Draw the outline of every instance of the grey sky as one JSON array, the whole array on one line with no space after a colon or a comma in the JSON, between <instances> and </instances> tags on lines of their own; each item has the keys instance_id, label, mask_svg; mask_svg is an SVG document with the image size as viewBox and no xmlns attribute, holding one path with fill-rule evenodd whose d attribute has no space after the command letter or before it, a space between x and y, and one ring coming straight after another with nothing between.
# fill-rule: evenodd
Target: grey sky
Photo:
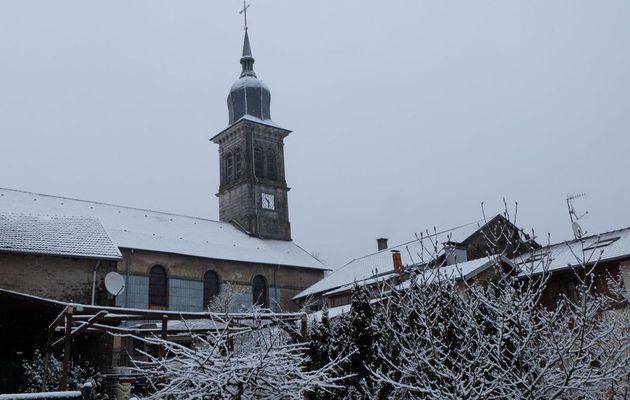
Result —
<instances>
[{"instance_id":1,"label":"grey sky","mask_svg":"<svg viewBox=\"0 0 630 400\"><path fill-rule=\"evenodd\" d=\"M500 211L502 197L519 203L522 226L551 233L556 241L571 237L565 201L565 193L588 192L575 208L590 211L582 226L592 233L630 225L628 174L630 170L630 1L328 1L253 0L248 19L256 72L271 88L273 121L293 130L285 145L293 238L305 248L319 252L331 267L376 249L375 237L386 236L394 243L409 240L415 233L430 227L447 228L481 218L479 203L485 200L489 213ZM226 93L238 74L243 32L239 1L0 1L0 187L12 188L201 216L218 219L218 147L207 140L227 125Z\"/></svg>"}]
</instances>

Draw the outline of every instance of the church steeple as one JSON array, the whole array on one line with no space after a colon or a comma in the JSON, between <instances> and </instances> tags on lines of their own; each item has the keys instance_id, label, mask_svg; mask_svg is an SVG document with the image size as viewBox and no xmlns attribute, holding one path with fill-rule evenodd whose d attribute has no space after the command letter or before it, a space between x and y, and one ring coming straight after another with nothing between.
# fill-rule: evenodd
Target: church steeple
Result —
<instances>
[{"instance_id":1,"label":"church steeple","mask_svg":"<svg viewBox=\"0 0 630 400\"><path fill-rule=\"evenodd\" d=\"M245 31L242 56L240 60L242 67L242 71L237 81L233 84L228 97L229 124L232 124L244 116L248 115L261 120L271 120L270 111L270 105L271 97L269 88L258 78L253 69L254 59L252 55L250 42L247 29Z\"/></svg>"},{"instance_id":2,"label":"church steeple","mask_svg":"<svg viewBox=\"0 0 630 400\"><path fill-rule=\"evenodd\" d=\"M291 240L291 233L288 209L288 187L285 179L284 150L284 139L290 132L271 121L270 110L270 90L255 74L253 68L254 60L247 28L244 37L242 56L240 60L242 71L238 79L232 86L228 96L229 122L228 127L211 139L219 145L220 159L219 216L220 220L234 223L252 235L268 239ZM244 4L244 13L248 6Z\"/></svg>"},{"instance_id":3,"label":"church steeple","mask_svg":"<svg viewBox=\"0 0 630 400\"><path fill-rule=\"evenodd\" d=\"M242 71L240 77L241 78L246 76L257 77L253 69L253 65L255 61L252 55L251 47L249 39L247 29L245 32L243 48L242 56L240 62L242 66Z\"/></svg>"}]
</instances>

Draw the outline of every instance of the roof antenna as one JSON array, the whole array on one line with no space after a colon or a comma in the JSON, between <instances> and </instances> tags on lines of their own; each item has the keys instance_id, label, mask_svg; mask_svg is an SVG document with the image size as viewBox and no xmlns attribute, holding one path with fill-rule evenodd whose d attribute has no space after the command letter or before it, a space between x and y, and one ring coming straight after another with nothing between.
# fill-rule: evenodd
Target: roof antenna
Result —
<instances>
[{"instance_id":1,"label":"roof antenna","mask_svg":"<svg viewBox=\"0 0 630 400\"><path fill-rule=\"evenodd\" d=\"M581 193L574 195L567 195L566 200L570 218L571 220L572 228L575 238L578 239L582 238L587 232L582 230L581 226L579 225L578 220L579 220L588 214L588 210L579 217L573 205L573 201L578 198L584 197L587 193Z\"/></svg>"},{"instance_id":2,"label":"roof antenna","mask_svg":"<svg viewBox=\"0 0 630 400\"><path fill-rule=\"evenodd\" d=\"M247 19L247 10L250 6L250 4L248 4L247 5L246 0L243 0L243 9L240 10L239 13L240 14L244 15L244 30L246 31L248 30Z\"/></svg>"}]
</instances>

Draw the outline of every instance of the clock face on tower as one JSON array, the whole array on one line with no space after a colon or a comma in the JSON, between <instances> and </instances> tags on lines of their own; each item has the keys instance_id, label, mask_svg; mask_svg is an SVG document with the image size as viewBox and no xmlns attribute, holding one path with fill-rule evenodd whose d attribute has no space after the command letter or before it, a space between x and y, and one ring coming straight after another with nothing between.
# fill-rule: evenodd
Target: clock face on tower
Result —
<instances>
[{"instance_id":1,"label":"clock face on tower","mask_svg":"<svg viewBox=\"0 0 630 400\"><path fill-rule=\"evenodd\" d=\"M271 210L275 210L275 201L274 195L265 193L262 193L261 196L262 208L265 209Z\"/></svg>"}]
</instances>

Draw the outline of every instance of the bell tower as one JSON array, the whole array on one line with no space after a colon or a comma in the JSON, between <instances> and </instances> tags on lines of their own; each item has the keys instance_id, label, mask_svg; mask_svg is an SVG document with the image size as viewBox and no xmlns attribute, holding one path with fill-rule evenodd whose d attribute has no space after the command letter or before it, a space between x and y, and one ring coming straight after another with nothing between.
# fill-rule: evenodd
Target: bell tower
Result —
<instances>
[{"instance_id":1,"label":"bell tower","mask_svg":"<svg viewBox=\"0 0 630 400\"><path fill-rule=\"evenodd\" d=\"M252 235L270 239L291 240L291 234L288 213L288 189L285 178L284 157L284 139L291 131L280 127L271 120L270 111L271 96L269 88L257 77L253 69L254 59L252 55L248 34L246 29L241 60L242 71L239 78L232 86L227 99L229 115L228 127L210 139L219 146L220 163L219 210L220 221L235 223Z\"/></svg>"}]
</instances>

